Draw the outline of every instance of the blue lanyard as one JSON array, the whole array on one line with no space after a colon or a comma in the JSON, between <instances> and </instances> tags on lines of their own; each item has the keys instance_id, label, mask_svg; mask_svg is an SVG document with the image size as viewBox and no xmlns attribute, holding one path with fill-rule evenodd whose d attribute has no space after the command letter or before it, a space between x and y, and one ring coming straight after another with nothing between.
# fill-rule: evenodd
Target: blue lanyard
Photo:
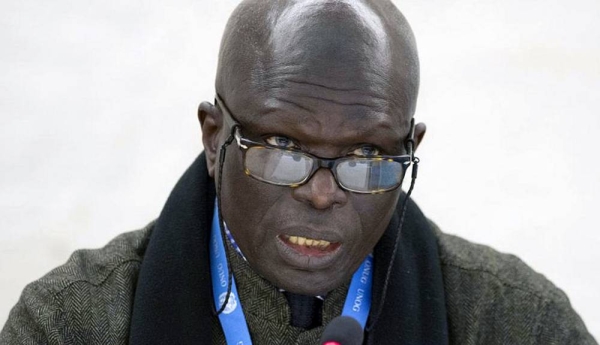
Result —
<instances>
[{"instance_id":1,"label":"blue lanyard","mask_svg":"<svg viewBox=\"0 0 600 345\"><path fill-rule=\"evenodd\" d=\"M364 329L368 317L371 304L372 279L373 271L373 257L370 253L353 276L342 312L343 316L350 316L356 319ZM229 269L219 224L218 209L215 205L210 240L210 256L211 274L213 289L213 298L215 307L218 311L225 301L227 292ZM228 345L252 345L251 338L240 301L234 277L232 279L232 286L227 305L219 315L219 319Z\"/></svg>"},{"instance_id":2,"label":"blue lanyard","mask_svg":"<svg viewBox=\"0 0 600 345\"><path fill-rule=\"evenodd\" d=\"M371 306L371 300L373 269L373 255L369 254L354 274L351 282L342 312L342 316L350 316L356 319L364 330Z\"/></svg>"},{"instance_id":3,"label":"blue lanyard","mask_svg":"<svg viewBox=\"0 0 600 345\"><path fill-rule=\"evenodd\" d=\"M229 269L226 255L220 230L217 206L214 211L210 242L210 254L211 274L213 289L213 295L215 307L218 311L225 301L227 294ZM250 345L252 344L246 320L243 313L242 306L238 298L238 294L234 277L232 279L232 286L227 305L219 315L219 319L224 332L227 344L244 345Z\"/></svg>"}]
</instances>

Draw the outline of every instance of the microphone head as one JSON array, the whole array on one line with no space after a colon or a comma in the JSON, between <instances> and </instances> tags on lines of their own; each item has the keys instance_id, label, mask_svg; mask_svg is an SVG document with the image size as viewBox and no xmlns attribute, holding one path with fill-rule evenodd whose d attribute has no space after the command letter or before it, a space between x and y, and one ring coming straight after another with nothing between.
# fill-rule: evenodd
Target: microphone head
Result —
<instances>
[{"instance_id":1,"label":"microphone head","mask_svg":"<svg viewBox=\"0 0 600 345\"><path fill-rule=\"evenodd\" d=\"M325 345L360 345L363 341L363 329L356 319L348 316L340 316L333 319L325 329L321 338L320 344Z\"/></svg>"}]
</instances>

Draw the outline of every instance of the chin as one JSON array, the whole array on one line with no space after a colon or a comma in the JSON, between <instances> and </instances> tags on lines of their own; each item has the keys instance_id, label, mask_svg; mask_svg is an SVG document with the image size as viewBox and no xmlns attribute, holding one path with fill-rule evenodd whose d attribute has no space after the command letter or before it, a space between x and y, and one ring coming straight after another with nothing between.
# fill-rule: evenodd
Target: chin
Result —
<instances>
[{"instance_id":1,"label":"chin","mask_svg":"<svg viewBox=\"0 0 600 345\"><path fill-rule=\"evenodd\" d=\"M313 296L324 295L344 284L347 280L334 277L333 275L324 273L325 272L318 273L303 271L295 271L295 272L284 277L279 276L272 280L267 277L266 279L270 281L274 285L286 291L298 294ZM294 278L290 279L292 275Z\"/></svg>"}]
</instances>

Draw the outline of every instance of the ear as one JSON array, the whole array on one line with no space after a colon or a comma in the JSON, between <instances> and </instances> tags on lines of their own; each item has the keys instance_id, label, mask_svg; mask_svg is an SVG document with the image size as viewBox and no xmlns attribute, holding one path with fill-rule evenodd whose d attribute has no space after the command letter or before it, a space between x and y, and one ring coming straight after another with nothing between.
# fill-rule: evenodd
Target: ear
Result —
<instances>
[{"instance_id":1,"label":"ear","mask_svg":"<svg viewBox=\"0 0 600 345\"><path fill-rule=\"evenodd\" d=\"M426 125L423 123L419 123L415 125L414 139L415 141L415 151L416 151L423 139L426 131Z\"/></svg>"},{"instance_id":2,"label":"ear","mask_svg":"<svg viewBox=\"0 0 600 345\"><path fill-rule=\"evenodd\" d=\"M219 146L219 139L220 139L223 126L223 119L222 114L216 106L208 102L203 102L199 105L198 112L198 117L201 127L202 135L202 139L206 157L208 170L209 175L214 178L217 161Z\"/></svg>"}]
</instances>

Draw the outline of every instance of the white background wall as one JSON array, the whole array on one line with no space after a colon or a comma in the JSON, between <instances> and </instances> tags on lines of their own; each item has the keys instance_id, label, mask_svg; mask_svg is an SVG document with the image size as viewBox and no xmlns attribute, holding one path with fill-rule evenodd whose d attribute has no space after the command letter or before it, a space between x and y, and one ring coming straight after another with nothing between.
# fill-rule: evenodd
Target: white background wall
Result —
<instances>
[{"instance_id":1,"label":"white background wall","mask_svg":"<svg viewBox=\"0 0 600 345\"><path fill-rule=\"evenodd\" d=\"M101 246L120 232L141 227L156 217L176 180L202 148L195 110L200 100L212 100L218 43L226 20L237 0L203 0L147 1L3 0L0 6L0 326L26 283L64 262L75 248ZM422 65L422 85L417 117L428 124L428 133L419 153L422 159L420 176L414 196L426 213L445 230L517 255L564 289L596 338L600 339L600 234L595 218L600 202L600 165L597 158L600 145L600 3L596 0L501 0L407 0L397 3L412 24L418 40Z\"/></svg>"}]
</instances>

